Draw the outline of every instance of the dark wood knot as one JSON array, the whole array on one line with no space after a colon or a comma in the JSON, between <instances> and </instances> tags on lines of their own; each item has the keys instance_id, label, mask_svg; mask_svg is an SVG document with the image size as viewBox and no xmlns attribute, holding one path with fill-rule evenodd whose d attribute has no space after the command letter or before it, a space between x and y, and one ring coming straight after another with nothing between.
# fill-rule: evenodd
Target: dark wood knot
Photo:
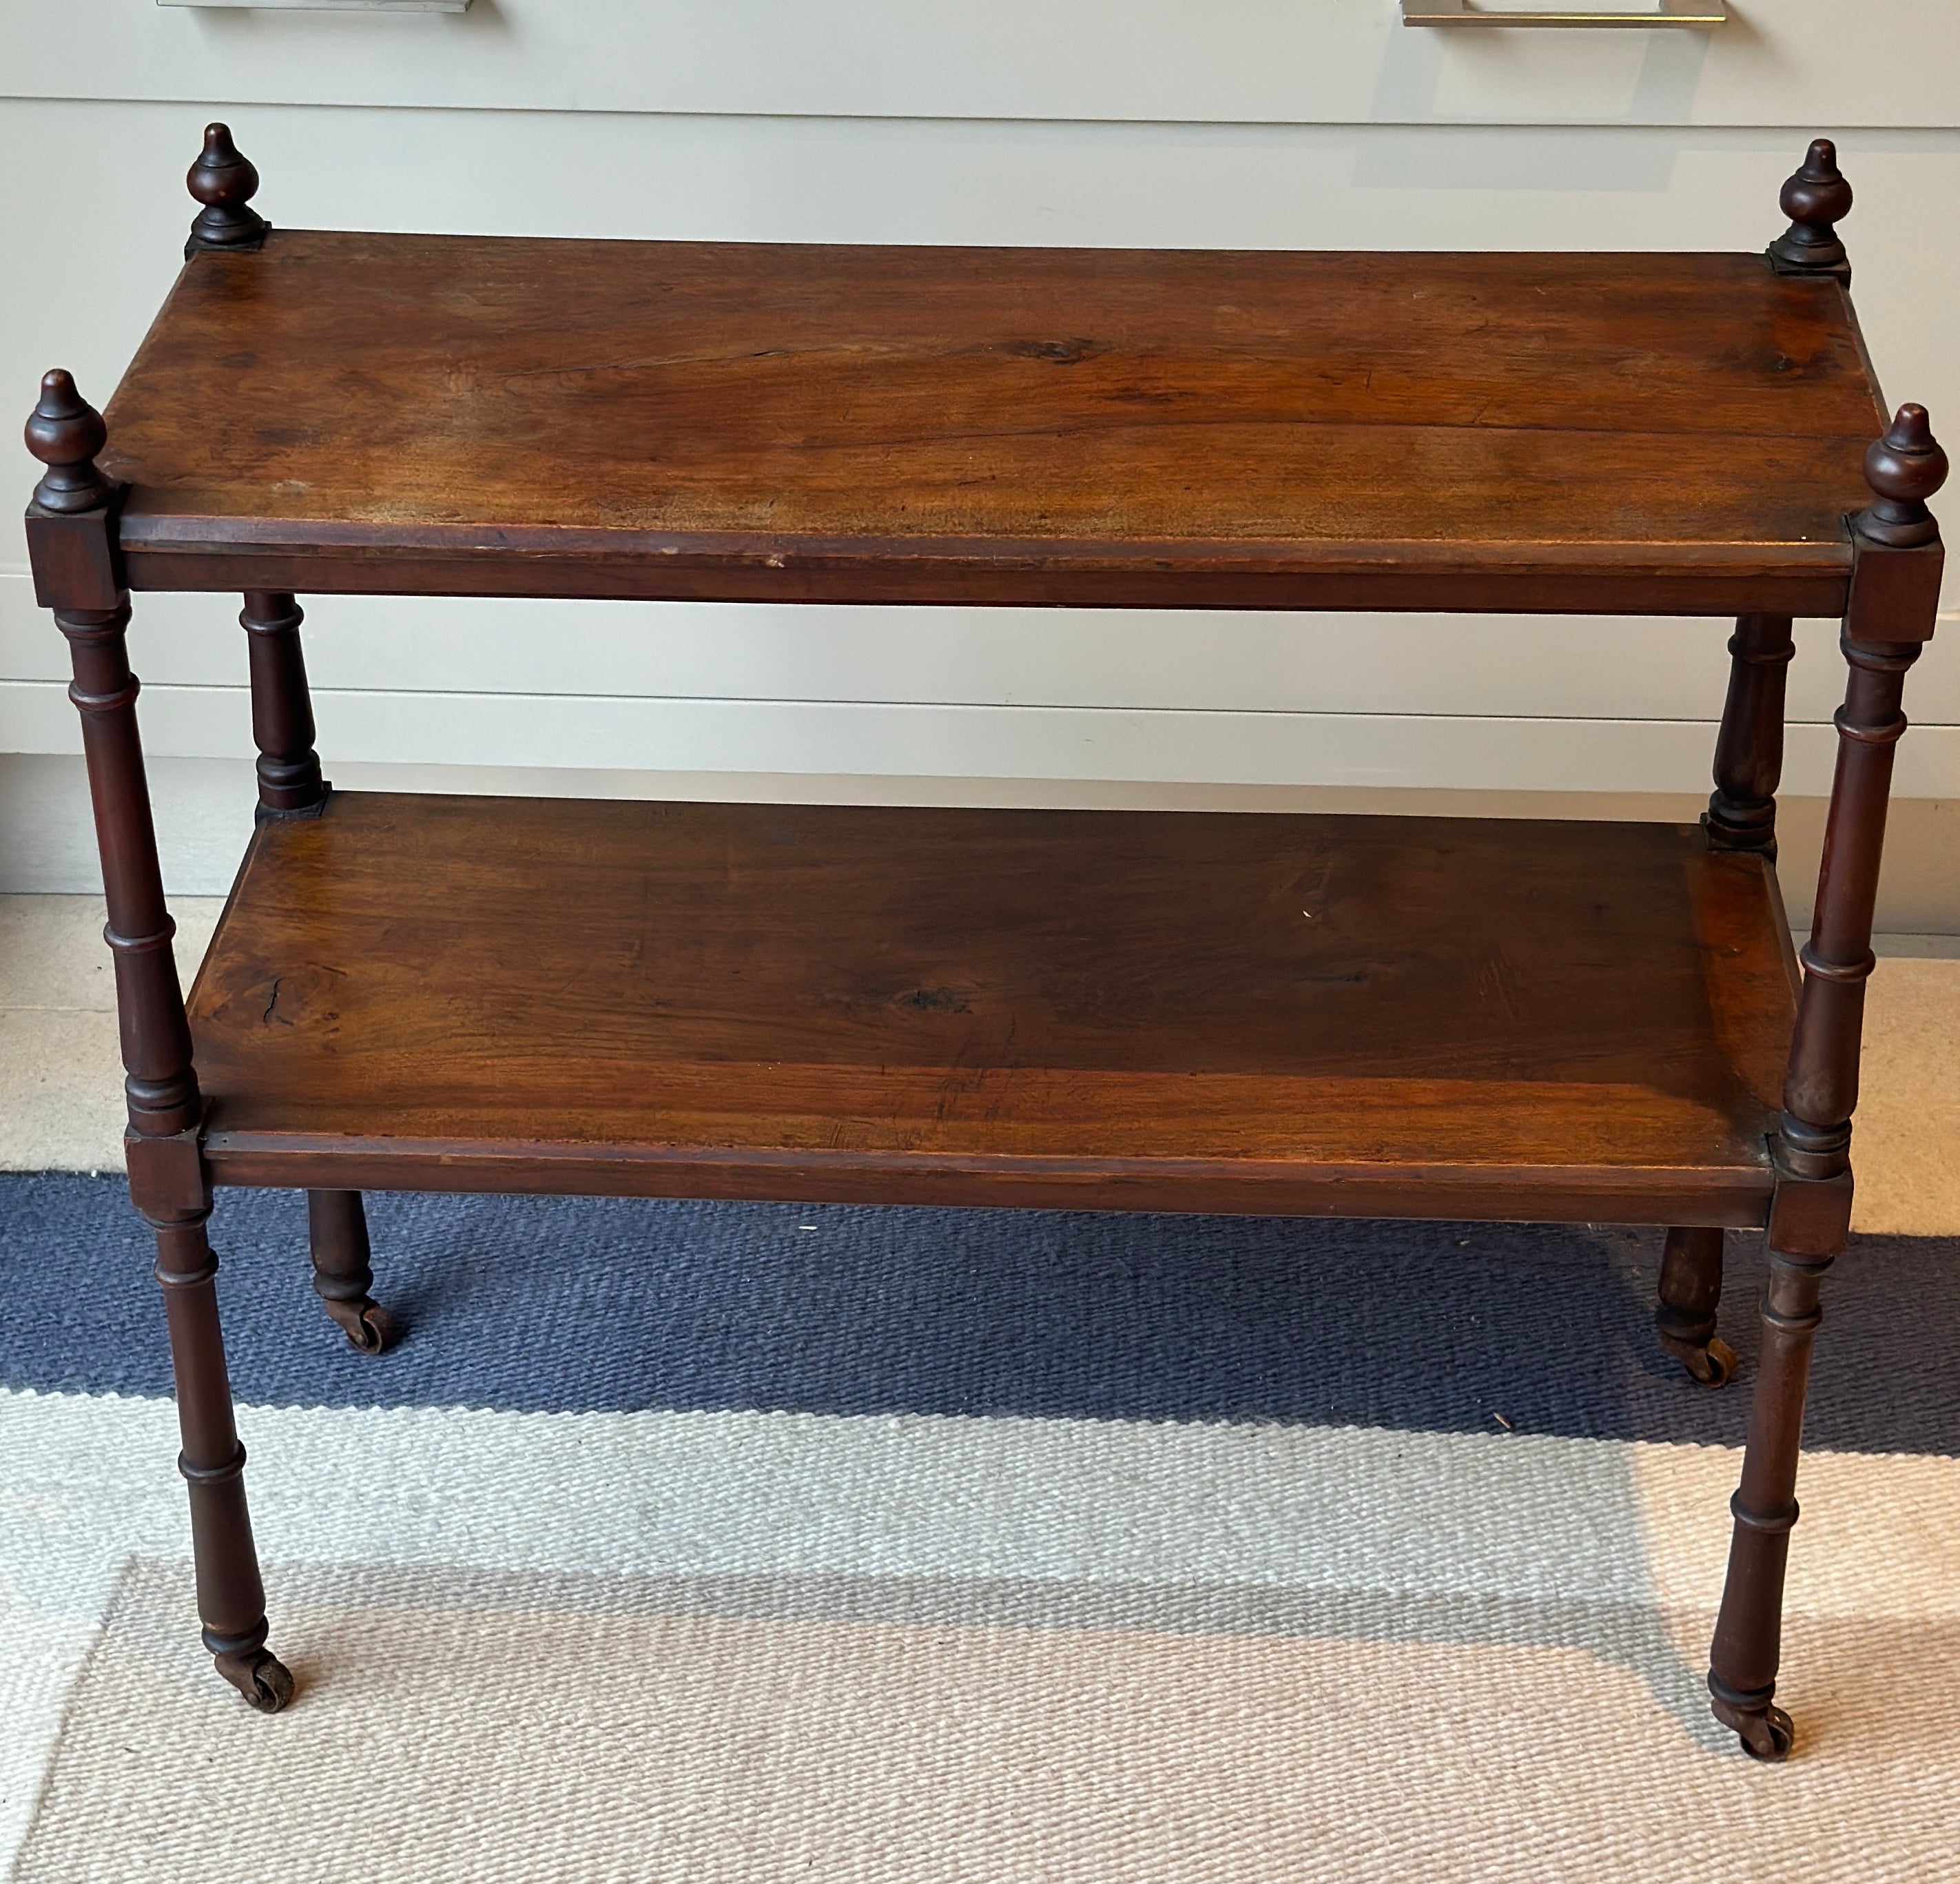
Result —
<instances>
[{"instance_id":1,"label":"dark wood knot","mask_svg":"<svg viewBox=\"0 0 1960 1884\"><path fill-rule=\"evenodd\" d=\"M1939 531L1925 502L1942 488L1948 471L1948 457L1933 435L1925 407L1914 403L1900 406L1891 426L1867 451L1864 461L1865 477L1876 499L1857 518L1859 533L1869 539L1893 547L1914 547L1936 540Z\"/></svg>"},{"instance_id":2,"label":"dark wood knot","mask_svg":"<svg viewBox=\"0 0 1960 1884\"><path fill-rule=\"evenodd\" d=\"M1789 229L1768 247L1768 257L1777 272L1804 274L1825 273L1848 280L1849 269L1846 249L1834 232L1834 225L1850 211L1853 199L1851 187L1838 168L1834 144L1828 139L1812 141L1803 164L1783 183L1778 202L1783 213L1791 219Z\"/></svg>"},{"instance_id":3,"label":"dark wood knot","mask_svg":"<svg viewBox=\"0 0 1960 1884\"><path fill-rule=\"evenodd\" d=\"M39 401L25 424L24 435L27 448L47 469L33 493L33 502L46 511L68 515L95 508L107 502L111 486L93 461L106 442L107 430L102 416L80 395L71 374L57 368L44 375Z\"/></svg>"},{"instance_id":4,"label":"dark wood knot","mask_svg":"<svg viewBox=\"0 0 1960 1884\"><path fill-rule=\"evenodd\" d=\"M206 127L202 151L186 175L188 191L203 207L192 225L186 255L199 249L240 250L261 245L269 225L249 206L260 183L256 168L237 149L228 125L214 123Z\"/></svg>"}]
</instances>

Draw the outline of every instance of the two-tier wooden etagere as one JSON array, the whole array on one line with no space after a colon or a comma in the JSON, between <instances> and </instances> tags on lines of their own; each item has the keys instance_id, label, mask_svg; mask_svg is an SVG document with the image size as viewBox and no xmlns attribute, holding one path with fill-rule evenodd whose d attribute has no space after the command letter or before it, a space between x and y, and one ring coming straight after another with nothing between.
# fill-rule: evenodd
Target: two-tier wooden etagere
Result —
<instances>
[{"instance_id":1,"label":"two-tier wooden etagere","mask_svg":"<svg viewBox=\"0 0 1960 1884\"><path fill-rule=\"evenodd\" d=\"M1659 1334L1698 1380L1719 1385L1735 1361L1715 1332L1725 1229L1768 1233L1763 1344L1710 1682L1715 1712L1761 1758L1790 1744L1774 1696L1803 1405L1822 1275L1847 1239L1863 992L1904 677L1933 630L1943 550L1927 504L1946 469L1921 408L1886 417L1857 327L1837 225L1851 198L1823 141L1783 190L1790 228L1763 255L1200 253L601 242L275 231L251 207L257 175L215 125L189 181L201 205L178 282L103 418L52 371L27 432L46 470L27 518L37 595L69 640L100 837L128 1080L131 1193L155 1232L176 1371L204 1639L225 1678L268 1711L293 1691L268 1642L205 1233L215 1184L307 1188L317 1290L358 1348L385 1348L360 1191L380 1187L1666 1224ZM1700 824L609 803L334 793L323 781L298 634L300 591L1324 610L1543 611L1738 617L1710 809ZM125 644L131 590L243 591L261 798L256 834L186 1006L161 881ZM1794 957L1772 863L1793 617L1841 616L1848 681L1814 929Z\"/></svg>"}]
</instances>

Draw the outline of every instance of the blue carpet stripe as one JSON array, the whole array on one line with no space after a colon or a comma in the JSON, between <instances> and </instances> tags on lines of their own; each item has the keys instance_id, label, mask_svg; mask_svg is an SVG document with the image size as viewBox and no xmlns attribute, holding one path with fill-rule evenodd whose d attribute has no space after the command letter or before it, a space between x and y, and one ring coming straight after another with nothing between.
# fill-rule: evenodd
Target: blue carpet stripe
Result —
<instances>
[{"instance_id":1,"label":"blue carpet stripe","mask_svg":"<svg viewBox=\"0 0 1960 1884\"><path fill-rule=\"evenodd\" d=\"M293 1193L223 1191L213 1225L236 1392L262 1405L459 1405L514 1411L763 1410L1343 1424L1449 1432L1516 1430L1575 1437L1740 1444L1747 1393L1698 1391L1653 1345L1650 1325L1659 1233L1633 1229L412 1195L371 1197L378 1295L409 1325L404 1345L379 1362L352 1355L317 1308L308 1286L304 1199ZM148 1237L116 1178L0 1175L0 1299L8 1305L0 1385L52 1391L162 1395L170 1376ZM1835 1450L1960 1454L1960 1403L1948 1376L1960 1338L1960 1238L1860 1238L1830 1281L1806 1443ZM1761 1239L1732 1233L1723 1331L1748 1365L1755 1356Z\"/></svg>"}]
</instances>

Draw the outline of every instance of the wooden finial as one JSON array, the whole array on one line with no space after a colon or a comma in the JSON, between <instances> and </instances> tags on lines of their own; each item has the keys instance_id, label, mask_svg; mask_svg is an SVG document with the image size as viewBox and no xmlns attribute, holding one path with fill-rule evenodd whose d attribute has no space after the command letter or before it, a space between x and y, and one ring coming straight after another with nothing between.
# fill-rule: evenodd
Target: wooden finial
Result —
<instances>
[{"instance_id":1,"label":"wooden finial","mask_svg":"<svg viewBox=\"0 0 1960 1884\"><path fill-rule=\"evenodd\" d=\"M111 487L94 461L107 441L107 429L101 415L80 396L71 374L57 368L43 376L40 400L27 421L24 434L27 449L48 468L33 492L33 502L44 511L59 514L78 513L95 508L107 502Z\"/></svg>"},{"instance_id":2,"label":"wooden finial","mask_svg":"<svg viewBox=\"0 0 1960 1884\"><path fill-rule=\"evenodd\" d=\"M1865 477L1876 498L1855 520L1859 534L1892 547L1910 547L1936 540L1939 530L1925 502L1942 488L1949 467L1948 456L1933 437L1926 408L1914 403L1901 406L1888 432L1868 449L1864 459Z\"/></svg>"},{"instance_id":3,"label":"wooden finial","mask_svg":"<svg viewBox=\"0 0 1960 1884\"><path fill-rule=\"evenodd\" d=\"M203 207L193 222L186 250L186 257L198 250L249 250L259 247L270 225L249 206L260 182L256 169L237 151L227 125L215 123L206 127L202 151L186 178L189 193Z\"/></svg>"},{"instance_id":4,"label":"wooden finial","mask_svg":"<svg viewBox=\"0 0 1960 1884\"><path fill-rule=\"evenodd\" d=\"M1777 273L1800 275L1828 274L1848 282L1850 271L1846 250L1834 228L1849 212L1853 204L1852 189L1838 169L1834 144L1829 139L1820 139L1811 143L1803 165L1783 183L1779 206L1792 222L1786 233L1770 244L1766 254Z\"/></svg>"}]
</instances>

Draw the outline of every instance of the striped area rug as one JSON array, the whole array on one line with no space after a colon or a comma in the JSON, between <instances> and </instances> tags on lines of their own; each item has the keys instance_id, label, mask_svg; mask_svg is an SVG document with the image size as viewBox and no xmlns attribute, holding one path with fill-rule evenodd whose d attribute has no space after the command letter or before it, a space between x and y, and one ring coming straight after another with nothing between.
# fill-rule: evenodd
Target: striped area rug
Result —
<instances>
[{"instance_id":1,"label":"striped area rug","mask_svg":"<svg viewBox=\"0 0 1960 1884\"><path fill-rule=\"evenodd\" d=\"M1790 1585L1783 1690L1799 1739L1787 1766L1758 1768L1708 1719L1702 1678L1745 1417L1759 1264L1753 1239L1732 1235L1724 1331L1745 1361L1737 1389L1697 1389L1650 1340L1658 1234L1617 1230L399 1197L371 1199L379 1289L411 1333L379 1360L352 1354L310 1299L301 1199L225 1193L213 1227L274 1636L301 1690L287 1714L256 1717L218 1682L198 1644L165 1347L145 1235L113 1179L0 1176L0 1861L21 1884L293 1879L1054 1880L1949 1879L1960 1863L1960 1239L1860 1238L1828 1286Z\"/></svg>"}]
</instances>

